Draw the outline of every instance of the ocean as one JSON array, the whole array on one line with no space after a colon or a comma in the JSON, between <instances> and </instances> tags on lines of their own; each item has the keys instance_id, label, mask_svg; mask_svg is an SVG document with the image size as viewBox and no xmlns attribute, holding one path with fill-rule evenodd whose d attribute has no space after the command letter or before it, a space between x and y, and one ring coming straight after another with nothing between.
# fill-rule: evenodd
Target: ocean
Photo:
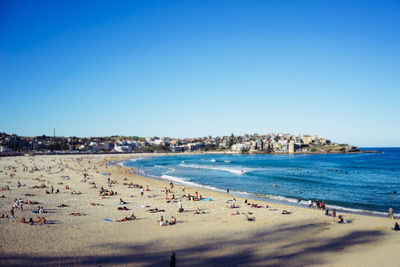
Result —
<instances>
[{"instance_id":1,"label":"ocean","mask_svg":"<svg viewBox=\"0 0 400 267\"><path fill-rule=\"evenodd\" d=\"M343 210L384 215L391 205L396 213L400 212L400 148L363 148L363 150L381 151L383 153L327 154L305 154L231 155L220 154L216 155L205 154L199 155L180 155L158 156L133 159L124 162L123 166L139 168L146 176L224 192L229 188L231 193L251 198L263 198L294 203L300 198L303 204L310 199L314 201L318 199L324 201L329 207Z\"/></svg>"}]
</instances>

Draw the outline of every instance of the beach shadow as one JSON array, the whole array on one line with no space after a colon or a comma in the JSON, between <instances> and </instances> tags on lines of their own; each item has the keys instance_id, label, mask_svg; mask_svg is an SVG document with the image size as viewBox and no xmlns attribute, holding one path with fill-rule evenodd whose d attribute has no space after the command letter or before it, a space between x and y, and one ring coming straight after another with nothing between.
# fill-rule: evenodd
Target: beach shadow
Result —
<instances>
[{"instance_id":1,"label":"beach shadow","mask_svg":"<svg viewBox=\"0 0 400 267\"><path fill-rule=\"evenodd\" d=\"M49 225L60 224L60 221L58 220L47 220L46 223L46 225Z\"/></svg>"},{"instance_id":2,"label":"beach shadow","mask_svg":"<svg viewBox=\"0 0 400 267\"><path fill-rule=\"evenodd\" d=\"M171 254L175 252L177 266L236 266L240 265L263 266L307 266L324 264L326 256L331 253L339 253L353 247L378 241L384 232L373 230L353 231L343 235L331 238L324 238L317 235L321 229L329 229L329 223L308 223L304 222L294 226L286 224L276 227L254 232L244 237L239 235L216 237L211 240L200 239L193 241L191 245L175 247L170 245L162 244L163 240L140 243L110 243L100 244L95 247L116 253L111 255L97 255L70 257L32 256L23 254L13 255L0 255L0 265L28 266L55 265L59 266L82 265L124 265L147 266L168 266ZM265 246L264 250L260 251L260 245ZM293 244L290 240L299 240Z\"/></svg>"}]
</instances>

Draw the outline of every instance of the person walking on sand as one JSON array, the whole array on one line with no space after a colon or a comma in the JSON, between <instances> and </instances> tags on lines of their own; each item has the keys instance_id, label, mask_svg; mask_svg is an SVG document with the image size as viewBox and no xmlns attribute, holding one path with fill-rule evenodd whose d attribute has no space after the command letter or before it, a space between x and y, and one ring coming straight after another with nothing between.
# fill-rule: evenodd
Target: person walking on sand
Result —
<instances>
[{"instance_id":1,"label":"person walking on sand","mask_svg":"<svg viewBox=\"0 0 400 267\"><path fill-rule=\"evenodd\" d=\"M227 190L227 194L229 195L229 187Z\"/></svg>"},{"instance_id":2,"label":"person walking on sand","mask_svg":"<svg viewBox=\"0 0 400 267\"><path fill-rule=\"evenodd\" d=\"M395 219L394 215L394 211L391 205L390 208L388 210L388 214L389 218L394 219Z\"/></svg>"},{"instance_id":3,"label":"person walking on sand","mask_svg":"<svg viewBox=\"0 0 400 267\"><path fill-rule=\"evenodd\" d=\"M11 209L11 214L10 219L9 217L10 222L15 220L14 213L14 208Z\"/></svg>"},{"instance_id":4,"label":"person walking on sand","mask_svg":"<svg viewBox=\"0 0 400 267\"><path fill-rule=\"evenodd\" d=\"M142 186L140 188L140 194L142 198L144 194L144 190Z\"/></svg>"},{"instance_id":5,"label":"person walking on sand","mask_svg":"<svg viewBox=\"0 0 400 267\"><path fill-rule=\"evenodd\" d=\"M311 199L309 199L308 204L308 205L310 209L313 205L313 203Z\"/></svg>"},{"instance_id":6,"label":"person walking on sand","mask_svg":"<svg viewBox=\"0 0 400 267\"><path fill-rule=\"evenodd\" d=\"M183 208L181 200L179 200L178 205L178 211L179 213L183 212Z\"/></svg>"}]
</instances>

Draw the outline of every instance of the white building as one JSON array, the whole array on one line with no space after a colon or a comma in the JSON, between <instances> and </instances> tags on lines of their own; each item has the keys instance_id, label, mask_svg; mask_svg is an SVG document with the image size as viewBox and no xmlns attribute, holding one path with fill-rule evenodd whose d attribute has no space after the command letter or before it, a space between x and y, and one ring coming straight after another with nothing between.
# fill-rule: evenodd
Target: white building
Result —
<instances>
[{"instance_id":1,"label":"white building","mask_svg":"<svg viewBox=\"0 0 400 267\"><path fill-rule=\"evenodd\" d=\"M249 150L251 146L251 144L246 142L246 143L235 144L231 146L231 149L232 151L241 152L244 150Z\"/></svg>"},{"instance_id":2,"label":"white building","mask_svg":"<svg viewBox=\"0 0 400 267\"><path fill-rule=\"evenodd\" d=\"M125 145L115 145L114 147L114 151L119 152L131 152L132 148L131 146Z\"/></svg>"}]
</instances>

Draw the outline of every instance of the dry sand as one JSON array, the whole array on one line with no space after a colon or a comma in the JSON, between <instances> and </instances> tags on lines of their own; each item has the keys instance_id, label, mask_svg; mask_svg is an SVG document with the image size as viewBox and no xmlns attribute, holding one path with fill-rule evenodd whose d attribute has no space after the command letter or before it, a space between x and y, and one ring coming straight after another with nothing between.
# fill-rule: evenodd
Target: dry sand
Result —
<instances>
[{"instance_id":1,"label":"dry sand","mask_svg":"<svg viewBox=\"0 0 400 267\"><path fill-rule=\"evenodd\" d=\"M332 217L324 216L324 211L251 200L249 202L268 206L268 208L252 208L244 203L244 199L198 188L185 187L185 192L181 191L181 185L175 184L173 191L178 200L184 194L199 192L204 197L213 201L196 201L182 200L184 212L178 214L178 203L166 203L164 187L169 187L169 182L149 179L127 173L127 168L113 166L105 169L107 160L127 158L133 155L116 156L104 155L82 156L63 156L8 157L0 159L0 187L9 186L10 190L0 192L6 198L0 198L0 213L9 215L15 198L36 201L49 213L39 214L47 219L48 225L19 224L6 218L0 219L0 266L89 265L169 266L171 254L175 253L177 266L201 265L206 266L220 265L227 266L245 265L252 266L400 266L400 232L391 231L395 221L387 218L379 218L348 214L343 215L346 220L351 220L350 224L337 224ZM38 215L31 212L39 205L25 205L14 213L17 219L21 217L37 219ZM161 227L157 223L161 216L168 220L174 215L179 223L175 225ZM129 188L124 182L148 186L151 190L140 197L139 188ZM117 195L102 198L98 195L100 186L116 191ZM237 210L255 217L255 221L248 222L243 215L230 215ZM111 180L118 181L110 188L107 184L107 176L100 174L112 170ZM138 218L134 221L118 222L115 221L133 213ZM118 211L120 197L127 202L128 211ZM240 209L228 209L226 203L234 198ZM165 209L160 213L149 213L144 210L151 208ZM61 191L57 194L45 194L52 187ZM89 179L83 183L83 173L89 173ZM69 216L74 212L84 213L86 216ZM23 172L24 165L30 170L37 168L35 172ZM205 213L198 215L193 212L199 208ZM43 183L47 188L31 189ZM82 194L72 196L71 191L78 191ZM105 206L91 206L90 203L98 203ZM283 209L290 211L289 215L282 214ZM96 182L97 189L92 188L91 182ZM17 181L24 185L17 189ZM68 207L56 207L65 203ZM25 196L28 192L36 196ZM9 177L10 173L14 173L15 177ZM64 189L67 184L71 189ZM61 178L69 175L69 179Z\"/></svg>"}]
</instances>

